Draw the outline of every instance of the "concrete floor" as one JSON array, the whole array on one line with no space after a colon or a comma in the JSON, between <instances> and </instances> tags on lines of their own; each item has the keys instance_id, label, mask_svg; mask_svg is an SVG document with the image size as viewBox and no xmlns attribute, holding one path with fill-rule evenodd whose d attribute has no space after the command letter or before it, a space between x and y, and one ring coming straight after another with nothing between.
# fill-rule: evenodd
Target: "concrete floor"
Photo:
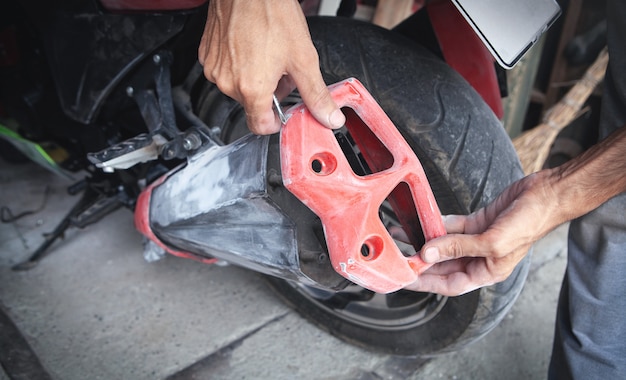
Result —
<instances>
[{"instance_id":1,"label":"concrete floor","mask_svg":"<svg viewBox=\"0 0 626 380\"><path fill-rule=\"evenodd\" d=\"M464 379L545 379L551 348L555 307L566 258L566 225L560 228L538 243L527 284L515 306L499 326L482 340L459 352L427 360L407 359L372 353L342 342L313 326L287 307L267 288L259 275L236 267L207 266L193 261L170 257L155 263L144 262L140 236L134 231L131 211L119 210L98 223L83 230L71 230L51 248L50 253L36 268L25 272L12 272L9 267L28 256L42 240L42 233L51 231L76 198L66 194L65 189L71 183L31 164L15 166L0 161L0 206L8 206L14 213L39 207L43 199L45 186L50 185L50 192L43 210L12 223L0 224L0 302L50 374L55 379ZM8 378L7 373L0 372L0 380Z\"/></svg>"}]
</instances>

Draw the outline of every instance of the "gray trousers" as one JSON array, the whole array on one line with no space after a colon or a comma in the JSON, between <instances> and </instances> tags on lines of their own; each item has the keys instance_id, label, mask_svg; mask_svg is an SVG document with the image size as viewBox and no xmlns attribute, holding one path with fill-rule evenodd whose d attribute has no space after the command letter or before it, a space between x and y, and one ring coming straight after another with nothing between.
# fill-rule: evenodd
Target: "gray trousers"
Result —
<instances>
[{"instance_id":1,"label":"gray trousers","mask_svg":"<svg viewBox=\"0 0 626 380\"><path fill-rule=\"evenodd\" d=\"M592 212L571 222L568 241L568 262L559 300L552 357L549 372L549 379L626 379L626 193L622 193ZM607 12L609 56L609 64L603 90L600 136L604 139L611 131L626 125L626 0L609 0Z\"/></svg>"}]
</instances>

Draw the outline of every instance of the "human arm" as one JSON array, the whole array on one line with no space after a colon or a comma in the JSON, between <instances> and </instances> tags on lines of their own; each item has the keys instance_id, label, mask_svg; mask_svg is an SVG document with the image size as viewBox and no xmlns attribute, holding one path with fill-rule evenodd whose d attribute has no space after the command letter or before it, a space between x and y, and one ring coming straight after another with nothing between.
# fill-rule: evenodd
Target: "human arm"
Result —
<instances>
[{"instance_id":1,"label":"human arm","mask_svg":"<svg viewBox=\"0 0 626 380\"><path fill-rule=\"evenodd\" d=\"M509 187L491 204L467 216L447 216L444 220L449 235L426 242L420 253L425 262L436 263L420 276L416 283L409 285L408 289L448 295L459 295L506 279L526 254L532 244L561 224L583 215L596 208L614 196L626 191L626 126L621 128L580 156L557 168L544 170L524 178Z\"/></svg>"},{"instance_id":2,"label":"human arm","mask_svg":"<svg viewBox=\"0 0 626 380\"><path fill-rule=\"evenodd\" d=\"M329 128L340 128L346 119L332 99L320 72L318 54L312 42L304 15L297 0L212 0L209 4L206 26L198 50L199 59L208 80L216 84L221 91L241 103L245 111L249 129L256 134L270 134L280 131L280 122L272 107L272 95L282 98L297 88L308 109L319 122Z\"/></svg>"}]
</instances>

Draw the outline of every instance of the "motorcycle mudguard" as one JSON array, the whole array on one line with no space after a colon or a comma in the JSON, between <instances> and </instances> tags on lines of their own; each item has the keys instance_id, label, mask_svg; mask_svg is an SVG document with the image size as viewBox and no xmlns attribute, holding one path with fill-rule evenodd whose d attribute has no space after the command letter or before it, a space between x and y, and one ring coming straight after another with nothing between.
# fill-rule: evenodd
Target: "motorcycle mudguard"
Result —
<instances>
[{"instance_id":1,"label":"motorcycle mudguard","mask_svg":"<svg viewBox=\"0 0 626 380\"><path fill-rule=\"evenodd\" d=\"M135 226L142 234L168 253L209 263L215 262L216 258L263 273L300 282L312 286L320 286L300 270L295 223L276 205L267 192L267 164L269 137L248 135L228 145L222 146L212 146L188 159L187 164L168 173L142 192L139 196L135 212Z\"/></svg>"}]
</instances>

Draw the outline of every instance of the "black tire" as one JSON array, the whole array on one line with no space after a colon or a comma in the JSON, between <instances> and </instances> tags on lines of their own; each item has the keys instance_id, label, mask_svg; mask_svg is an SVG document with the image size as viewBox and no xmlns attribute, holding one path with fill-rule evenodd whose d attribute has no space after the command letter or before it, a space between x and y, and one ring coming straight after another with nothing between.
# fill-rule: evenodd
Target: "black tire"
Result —
<instances>
[{"instance_id":1,"label":"black tire","mask_svg":"<svg viewBox=\"0 0 626 380\"><path fill-rule=\"evenodd\" d=\"M506 187L523 175L517 155L501 124L477 93L456 73L443 62L419 46L392 32L364 23L332 18L314 18L309 20L311 35L319 53L322 72L327 83L334 83L349 77L355 77L361 81L379 103L409 143L422 163L443 214L468 213L488 204ZM424 317L411 320L397 312L396 324L388 325L389 320L351 320L334 309L337 302L326 294L316 298L311 290L280 279L268 278L270 284L285 300L309 320L338 337L377 351L402 355L429 355L456 350L478 339L494 328L507 312L522 289L530 263L528 255L508 279L496 285L478 290L463 296L447 298L414 294L404 291L385 296L387 304L405 308L402 298L414 300L414 305L423 302Z\"/></svg>"},{"instance_id":2,"label":"black tire","mask_svg":"<svg viewBox=\"0 0 626 380\"><path fill-rule=\"evenodd\" d=\"M455 72L425 49L395 33L372 25L347 19L329 18L313 18L308 20L311 34L319 53L322 72L327 83L334 83L353 76L361 81L383 108L420 159L443 214L459 213L466 214L488 204L506 187L523 174L515 151L501 124L476 92ZM310 321L342 339L373 350L397 355L426 356L458 349L478 339L494 328L510 308L522 289L529 267L529 255L504 282L457 297L444 297L428 294L401 291L388 295L377 295L355 286L345 291L334 293L310 288L277 278L268 277L269 284L284 300ZM232 101L217 103L211 100L215 91L207 91L201 96L199 114L209 125L240 124L244 120L243 113ZM240 128L225 128L222 138L226 143L246 132Z\"/></svg>"}]
</instances>

